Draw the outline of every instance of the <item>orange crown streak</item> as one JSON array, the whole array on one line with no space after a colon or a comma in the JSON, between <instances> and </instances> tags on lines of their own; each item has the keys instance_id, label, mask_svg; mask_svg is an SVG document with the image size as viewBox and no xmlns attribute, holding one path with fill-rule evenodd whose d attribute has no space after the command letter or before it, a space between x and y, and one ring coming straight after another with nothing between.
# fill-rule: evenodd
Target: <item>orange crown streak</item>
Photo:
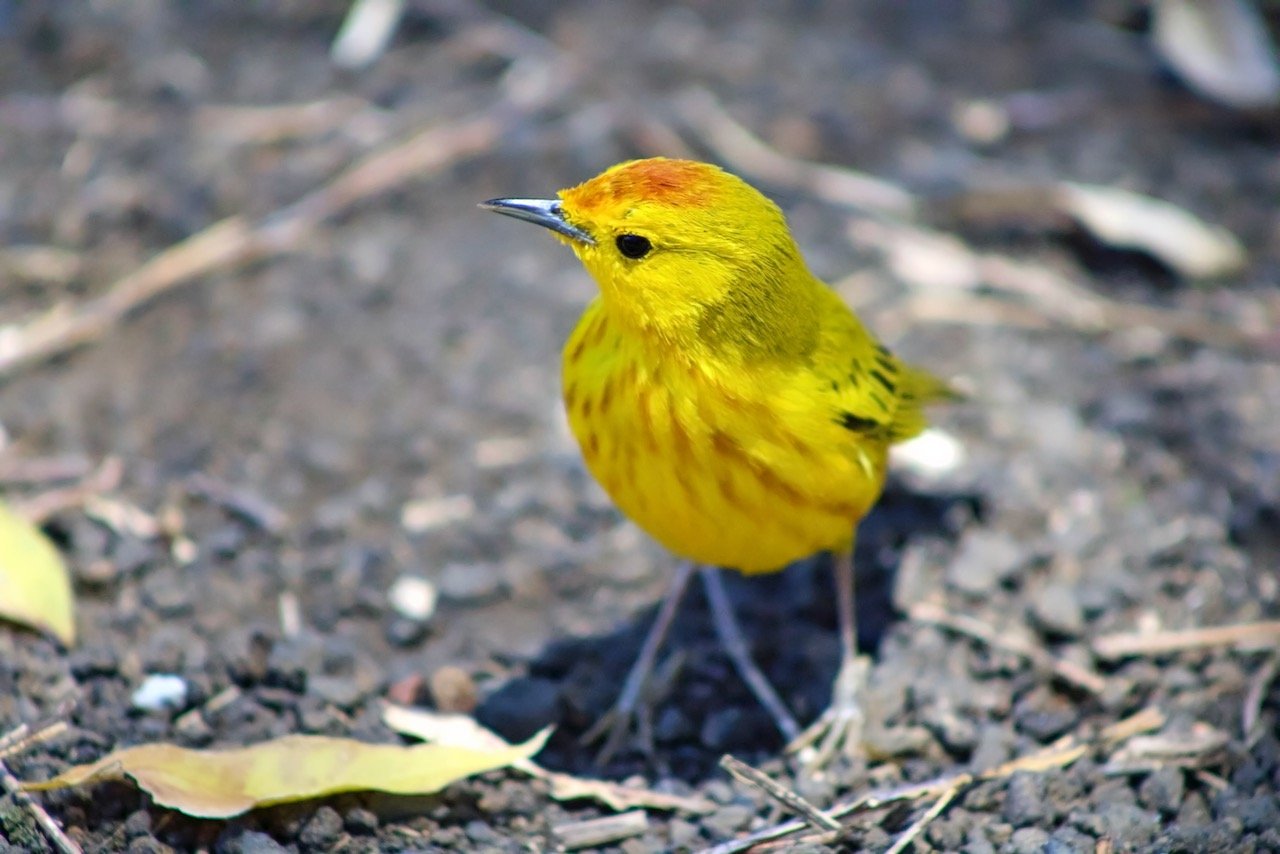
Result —
<instances>
[{"instance_id":1,"label":"orange crown streak","mask_svg":"<svg viewBox=\"0 0 1280 854\"><path fill-rule=\"evenodd\" d=\"M609 208L621 202L645 201L680 207L706 207L713 202L717 187L723 180L723 173L714 167L694 161L654 158L623 163L582 184L561 192L561 198L572 207L587 212Z\"/></svg>"}]
</instances>

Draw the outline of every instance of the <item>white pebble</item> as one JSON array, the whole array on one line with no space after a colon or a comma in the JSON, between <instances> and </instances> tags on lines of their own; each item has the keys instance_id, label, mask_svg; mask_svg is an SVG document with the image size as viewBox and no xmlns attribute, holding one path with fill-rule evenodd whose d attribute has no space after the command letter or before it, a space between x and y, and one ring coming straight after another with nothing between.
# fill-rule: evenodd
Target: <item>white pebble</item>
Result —
<instances>
[{"instance_id":1,"label":"white pebble","mask_svg":"<svg viewBox=\"0 0 1280 854\"><path fill-rule=\"evenodd\" d=\"M182 677L171 674L153 674L148 676L132 695L131 700L133 707L147 711L157 711L170 708L180 708L185 705L188 693L188 684Z\"/></svg>"},{"instance_id":2,"label":"white pebble","mask_svg":"<svg viewBox=\"0 0 1280 854\"><path fill-rule=\"evenodd\" d=\"M893 447L892 452L893 462L915 475L927 478L940 478L954 471L965 462L965 452L962 443L955 436L936 428L929 428L913 439Z\"/></svg>"},{"instance_id":3,"label":"white pebble","mask_svg":"<svg viewBox=\"0 0 1280 854\"><path fill-rule=\"evenodd\" d=\"M422 577L410 575L402 575L393 582L388 594L390 604L398 615L417 622L426 622L433 614L436 608L438 593L434 584Z\"/></svg>"}]
</instances>

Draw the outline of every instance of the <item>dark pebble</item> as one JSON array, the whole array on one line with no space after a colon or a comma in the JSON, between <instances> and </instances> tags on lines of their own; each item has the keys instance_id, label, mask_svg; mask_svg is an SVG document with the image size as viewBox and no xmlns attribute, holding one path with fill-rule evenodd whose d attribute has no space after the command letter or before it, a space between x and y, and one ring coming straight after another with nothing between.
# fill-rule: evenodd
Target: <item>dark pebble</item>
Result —
<instances>
[{"instance_id":1,"label":"dark pebble","mask_svg":"<svg viewBox=\"0 0 1280 854\"><path fill-rule=\"evenodd\" d=\"M1138 790L1138 800L1144 807L1169 815L1177 813L1182 803L1185 792L1185 775L1182 769L1171 766L1164 766L1152 772L1141 784Z\"/></svg>"},{"instance_id":2,"label":"dark pebble","mask_svg":"<svg viewBox=\"0 0 1280 854\"><path fill-rule=\"evenodd\" d=\"M341 815L331 806L320 806L302 828L298 836L298 840L304 851L327 851L334 847L343 831L343 821Z\"/></svg>"},{"instance_id":3,"label":"dark pebble","mask_svg":"<svg viewBox=\"0 0 1280 854\"><path fill-rule=\"evenodd\" d=\"M1014 832L1007 847L1003 849L1014 854L1042 854L1050 843L1050 837L1048 833L1040 828L1030 827L1019 828Z\"/></svg>"},{"instance_id":4,"label":"dark pebble","mask_svg":"<svg viewBox=\"0 0 1280 854\"><path fill-rule=\"evenodd\" d=\"M733 745L743 728L743 712L740 708L730 707L713 712L704 721L700 733L700 741L705 748L718 752L723 752Z\"/></svg>"},{"instance_id":5,"label":"dark pebble","mask_svg":"<svg viewBox=\"0 0 1280 854\"><path fill-rule=\"evenodd\" d=\"M172 854L174 849L168 845L150 836L140 836L131 840L126 850L127 854Z\"/></svg>"},{"instance_id":6,"label":"dark pebble","mask_svg":"<svg viewBox=\"0 0 1280 854\"><path fill-rule=\"evenodd\" d=\"M214 854L288 854L289 849L279 843L267 833L240 829L232 829L222 835L214 845Z\"/></svg>"},{"instance_id":7,"label":"dark pebble","mask_svg":"<svg viewBox=\"0 0 1280 854\"><path fill-rule=\"evenodd\" d=\"M72 654L70 665L72 674L79 680L85 680L97 677L117 675L119 664L119 658L115 650L104 644L94 644L83 647Z\"/></svg>"},{"instance_id":8,"label":"dark pebble","mask_svg":"<svg viewBox=\"0 0 1280 854\"><path fill-rule=\"evenodd\" d=\"M662 744L667 744L690 740L695 736L696 730L692 721L676 706L666 706L659 711L653 729L655 742Z\"/></svg>"},{"instance_id":9,"label":"dark pebble","mask_svg":"<svg viewBox=\"0 0 1280 854\"><path fill-rule=\"evenodd\" d=\"M559 685L551 680L533 677L511 679L482 702L476 711L477 721L511 741L525 741L546 726L559 720L561 701Z\"/></svg>"},{"instance_id":10,"label":"dark pebble","mask_svg":"<svg viewBox=\"0 0 1280 854\"><path fill-rule=\"evenodd\" d=\"M1044 686L1033 689L1017 702L1014 708L1014 718L1016 726L1020 731L1041 742L1050 742L1076 725L1079 715L1076 705L1066 698Z\"/></svg>"},{"instance_id":11,"label":"dark pebble","mask_svg":"<svg viewBox=\"0 0 1280 854\"><path fill-rule=\"evenodd\" d=\"M379 819L376 813L368 809L358 807L350 810L344 817L343 823L347 832L356 835L369 835L377 832L379 825Z\"/></svg>"},{"instance_id":12,"label":"dark pebble","mask_svg":"<svg viewBox=\"0 0 1280 854\"><path fill-rule=\"evenodd\" d=\"M185 616L191 613L194 607L193 594L196 587L181 577L175 569L164 569L148 575L142 583L141 588L143 599L159 616L169 619Z\"/></svg>"},{"instance_id":13,"label":"dark pebble","mask_svg":"<svg viewBox=\"0 0 1280 854\"><path fill-rule=\"evenodd\" d=\"M428 623L395 616L387 624L385 631L385 638L390 645L401 648L417 646L425 639L429 631Z\"/></svg>"},{"instance_id":14,"label":"dark pebble","mask_svg":"<svg viewBox=\"0 0 1280 854\"><path fill-rule=\"evenodd\" d=\"M1045 777L1041 774L1017 773L1010 778L1006 790L1003 811L1003 818L1015 827L1024 827L1041 822L1045 818L1048 807L1045 797Z\"/></svg>"},{"instance_id":15,"label":"dark pebble","mask_svg":"<svg viewBox=\"0 0 1280 854\"><path fill-rule=\"evenodd\" d=\"M1221 815L1230 815L1239 819L1247 831L1256 832L1280 826L1280 797L1273 793L1268 793L1241 798L1230 798L1221 810L1215 802L1215 812Z\"/></svg>"}]
</instances>

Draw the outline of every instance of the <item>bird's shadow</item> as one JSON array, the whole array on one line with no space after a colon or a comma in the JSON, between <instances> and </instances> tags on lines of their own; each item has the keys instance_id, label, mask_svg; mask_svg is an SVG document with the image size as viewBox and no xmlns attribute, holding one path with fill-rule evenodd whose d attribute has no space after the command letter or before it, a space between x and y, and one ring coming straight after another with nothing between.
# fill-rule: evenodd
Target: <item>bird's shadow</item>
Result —
<instances>
[{"instance_id":1,"label":"bird's shadow","mask_svg":"<svg viewBox=\"0 0 1280 854\"><path fill-rule=\"evenodd\" d=\"M596 762L598 746L579 743L584 732L611 707L654 619L656 606L646 608L616 630L605 634L552 641L530 664L527 676L511 680L487 698L476 713L480 721L511 740L525 739L550 722L557 729L538 761L555 770L617 778L657 772L696 782L715 774L719 758L728 751L749 761L777 754L784 745L776 727L742 682L719 644L701 585L693 583L684 598L658 663L660 695L651 708L655 748L652 758L629 746L602 767ZM748 577L727 571L726 588L756 662L802 724L814 719L827 704L839 659L836 605L829 555L798 562L780 573ZM859 526L856 555L858 633L861 650L874 654L883 636L896 618L891 599L901 554L912 537L955 537L958 520L981 516L982 502L978 495L920 493L891 480L875 509Z\"/></svg>"}]
</instances>

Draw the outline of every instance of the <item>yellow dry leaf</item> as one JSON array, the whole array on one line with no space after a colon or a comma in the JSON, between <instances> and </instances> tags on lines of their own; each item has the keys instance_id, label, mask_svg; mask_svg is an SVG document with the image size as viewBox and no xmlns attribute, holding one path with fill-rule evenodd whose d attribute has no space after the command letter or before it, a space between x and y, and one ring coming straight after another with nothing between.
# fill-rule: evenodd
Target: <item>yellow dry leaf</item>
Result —
<instances>
[{"instance_id":1,"label":"yellow dry leaf","mask_svg":"<svg viewBox=\"0 0 1280 854\"><path fill-rule=\"evenodd\" d=\"M56 548L37 527L4 505L0 503L0 617L50 632L65 645L70 646L75 640L73 599L70 579L65 565Z\"/></svg>"},{"instance_id":2,"label":"yellow dry leaf","mask_svg":"<svg viewBox=\"0 0 1280 854\"><path fill-rule=\"evenodd\" d=\"M365 743L349 739L310 735L292 735L246 747L218 750L195 750L164 743L141 745L118 750L91 764L76 766L48 781L23 784L27 790L51 790L128 775L159 804L201 818L228 818L257 807L355 791L376 791L394 794L429 794L465 777L507 766L533 756L543 745L550 731L545 730L523 744L483 750L429 744L410 746Z\"/></svg>"}]
</instances>

